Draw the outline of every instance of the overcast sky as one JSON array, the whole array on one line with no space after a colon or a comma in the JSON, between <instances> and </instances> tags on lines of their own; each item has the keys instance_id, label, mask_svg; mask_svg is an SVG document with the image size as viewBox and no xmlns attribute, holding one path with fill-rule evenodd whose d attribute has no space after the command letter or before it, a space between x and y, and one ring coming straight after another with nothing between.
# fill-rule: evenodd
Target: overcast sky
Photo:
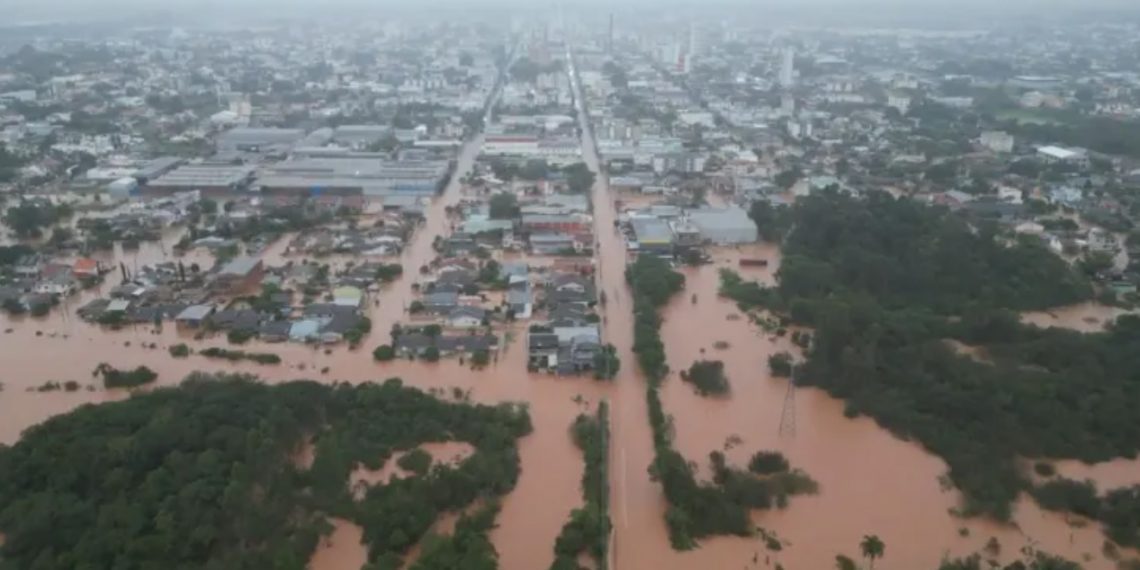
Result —
<instances>
[{"instance_id":1,"label":"overcast sky","mask_svg":"<svg viewBox=\"0 0 1140 570\"><path fill-rule=\"evenodd\" d=\"M222 17L231 14L245 18L256 16L263 10L266 19L311 11L328 14L338 11L380 13L413 9L418 10L446 8L448 12L465 8L479 11L509 9L530 14L552 9L560 4L571 14L575 7L590 9L595 16L599 8L614 10L653 7L656 15L667 9L681 10L724 11L730 9L742 16L763 18L766 13L792 14L808 23L815 16L827 19L822 10L857 13L864 18L883 17L887 20L912 15L953 14L958 19L975 15L982 19L996 12L1047 18L1058 13L1075 13L1127 9L1140 11L1140 0L573 0L419 0L410 3L405 0L0 0L0 14L4 15L2 24L32 19L39 20L72 21L88 18L109 19L130 19L137 14L176 13Z\"/></svg>"}]
</instances>

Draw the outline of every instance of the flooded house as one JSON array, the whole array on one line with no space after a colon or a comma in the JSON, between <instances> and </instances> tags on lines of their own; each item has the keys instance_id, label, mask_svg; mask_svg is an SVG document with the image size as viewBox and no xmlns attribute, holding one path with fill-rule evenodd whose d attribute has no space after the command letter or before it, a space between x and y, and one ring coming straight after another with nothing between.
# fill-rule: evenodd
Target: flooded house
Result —
<instances>
[{"instance_id":1,"label":"flooded house","mask_svg":"<svg viewBox=\"0 0 1140 570\"><path fill-rule=\"evenodd\" d=\"M242 293L256 290L260 285L265 274L264 265L261 259L245 256L240 256L230 261L215 275L212 285L213 289L220 292L235 293Z\"/></svg>"}]
</instances>

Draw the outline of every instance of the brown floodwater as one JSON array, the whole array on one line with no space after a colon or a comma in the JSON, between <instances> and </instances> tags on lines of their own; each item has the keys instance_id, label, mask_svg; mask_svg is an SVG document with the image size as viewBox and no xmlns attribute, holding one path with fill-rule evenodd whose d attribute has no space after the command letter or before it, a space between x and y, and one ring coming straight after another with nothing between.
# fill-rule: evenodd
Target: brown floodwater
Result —
<instances>
[{"instance_id":1,"label":"brown floodwater","mask_svg":"<svg viewBox=\"0 0 1140 570\"><path fill-rule=\"evenodd\" d=\"M361 542L363 534L363 528L345 519L335 518L329 521L335 530L329 535L322 538L310 560L308 566L309 570L360 570L367 561L366 550Z\"/></svg>"},{"instance_id":2,"label":"brown floodwater","mask_svg":"<svg viewBox=\"0 0 1140 570\"><path fill-rule=\"evenodd\" d=\"M1134 314L1136 311L1101 304L1093 302L1087 302L1078 304L1041 311L1022 313L1022 321L1046 328L1053 327L1068 328L1083 332L1097 332L1103 330L1118 317L1125 314Z\"/></svg>"},{"instance_id":3,"label":"brown floodwater","mask_svg":"<svg viewBox=\"0 0 1140 570\"><path fill-rule=\"evenodd\" d=\"M1113 568L1099 552L1104 537L1094 525L1074 529L1061 515L1044 512L1028 499L1016 504L1016 526L953 518L947 511L957 503L958 494L939 485L946 464L913 442L901 441L866 418L846 419L841 402L816 389L797 389L794 399L796 434L778 434L787 384L768 375L766 356L793 348L787 340L762 334L729 303L716 297L719 267L730 267L749 278L771 283L780 260L778 249L762 245L715 250L713 265L684 269L688 288L665 309L662 333L672 369L681 370L700 357L723 360L732 386L731 398L705 399L695 394L673 374L661 389L664 406L675 419L677 448L707 476L707 456L734 436L741 441L725 450L730 460L739 465L758 449L779 449L821 484L820 495L794 498L786 510L755 513L754 520L786 542L783 552L766 554L757 539L720 537L703 541L700 549L682 553L670 549L664 521L665 503L659 486L646 473L653 456L643 379L632 353L632 310L623 277L627 252L613 225L615 211L603 176L594 187L595 218L600 249L596 278L610 300L601 310L605 321L604 338L617 346L623 369L613 383L526 373L525 323L511 324L509 337L491 365L478 371L451 359L435 364L404 361L374 363L370 348L385 342L391 325L404 319L420 266L433 259L432 238L450 230L443 210L463 197L456 181L430 207L426 219L400 257L406 274L368 301L374 331L359 350L251 342L242 349L281 354L282 365L235 364L196 356L173 360L166 351L171 344L186 342L196 349L227 345L223 337L197 341L168 324L158 331L145 324L114 332L81 322L73 311L98 292L84 292L42 319L0 317L0 383L0 443L14 443L24 429L77 407L125 398L127 391L97 388L91 371L102 361L121 368L146 365L159 372L158 386L173 386L191 372L243 372L276 382L300 378L358 383L394 377L450 400L455 388L477 403L526 402L535 430L519 442L522 471L517 487L505 497L492 538L505 570L533 570L550 566L554 540L572 509L581 505L582 458L568 433L577 414L592 411L602 399L610 400L612 439L610 465L615 569L763 568L766 557L791 569L831 568L838 552L858 557L858 543L864 534L878 534L887 543L887 556L876 565L884 569L934 568L945 553L964 554L981 549L992 535L1003 545L1001 559L1012 560L1021 546L1031 544L1081 562L1091 570ZM311 570L357 569L367 560L360 529L346 521L333 521L335 531L310 560ZM1059 461L1058 470L1069 476L1094 478L1105 488L1140 481L1140 463L1122 460L1091 466ZM1027 321L1091 330L1118 313L1103 307L1085 305L1026 317ZM132 266L172 259L169 248L179 236L176 229L159 244L145 244L136 252L111 251L104 260ZM33 391L43 382L73 379L92 386L74 393ZM285 236L261 254L271 265L298 258L283 252L292 236ZM469 169L481 144L477 139L460 151L457 180ZM739 268L740 257L768 258L768 268ZM597 160L591 141L584 139L585 159L596 170ZM195 250L186 257L209 267L209 254ZM338 264L364 257L332 259ZM439 533L449 525L436 522Z\"/></svg>"},{"instance_id":4,"label":"brown floodwater","mask_svg":"<svg viewBox=\"0 0 1140 570\"><path fill-rule=\"evenodd\" d=\"M391 481L393 477L404 478L415 475L404 470L398 465L399 459L408 452L402 451L393 454L380 469L370 469L362 464L358 464L349 477L349 486L357 500L362 499L370 486L380 484L386 484ZM430 442L421 445L417 448L426 451L432 458L433 465L437 464L456 465L474 453L474 447L465 442L451 441L453 442Z\"/></svg>"},{"instance_id":5,"label":"brown floodwater","mask_svg":"<svg viewBox=\"0 0 1140 570\"><path fill-rule=\"evenodd\" d=\"M476 403L527 402L535 431L519 443L522 472L517 487L504 498L492 539L501 557L501 568L523 570L548 567L553 560L553 543L571 510L581 505L580 479L583 467L581 454L570 437L570 427L577 414L592 410L600 400L616 395L616 386L582 378L563 378L526 372L525 323L512 324L503 347L490 366L477 371L452 359L433 364L400 360L381 364L373 361L370 349L387 341L389 328L406 317L405 308L414 297L412 285L419 275L416 269L433 259L432 238L449 230L444 209L460 200L459 182L453 182L443 196L436 199L400 259L406 270L404 276L385 288L367 303L374 330L359 349L311 347L292 343L269 344L251 340L242 350L274 352L282 357L283 364L272 366L211 360L194 354L184 359L171 359L166 348L184 341L196 351L211 346L229 346L220 336L198 341L169 323L157 331L149 324L112 331L82 322L73 311L99 292L85 292L66 300L66 306L41 319L0 317L0 359L7 365L0 373L0 443L13 444L24 429L84 404L104 402L128 397L128 391L98 388L91 372L102 361L121 368L145 365L159 372L158 387L175 385L192 372L236 372L254 374L271 383L301 378L359 383L401 376L406 383L451 399L455 387ZM335 539L321 549L309 566L314 570L338 570L365 559L366 551L351 524L338 524ZM73 393L33 391L44 382L73 379L93 387ZM284 236L260 254L273 265L299 257L283 255L290 236ZM460 154L456 180L471 167L482 141L469 143ZM137 252L139 265L167 259L162 247L145 245ZM136 253L116 249L107 262L133 265ZM304 465L306 450L302 447L297 461ZM118 280L109 277L103 288L110 288Z\"/></svg>"},{"instance_id":6,"label":"brown floodwater","mask_svg":"<svg viewBox=\"0 0 1140 570\"><path fill-rule=\"evenodd\" d=\"M767 356L785 350L802 357L788 339L766 335L740 315L733 303L717 297L719 268L730 268L750 279L772 284L781 259L777 248L761 245L714 250L712 265L684 269L688 287L663 310L662 335L672 373L661 390L664 407L674 418L676 447L708 477L708 453L723 450L733 464L744 465L751 453L761 449L779 450L821 484L819 495L793 498L787 509L753 513L755 524L777 534L785 544L781 553L766 552L760 540L721 536L703 541L698 549L681 553L670 548L664 517L666 506L659 484L649 480L646 472L654 454L646 414L644 383L631 352L632 315L622 276L625 262L623 243L610 229L615 212L603 177L599 177L594 202L602 254L599 266L601 286L616 301L605 307L608 341L617 345L623 364L612 406L613 440L611 471L614 567L669 569L714 568L766 568L778 562L787 568L818 569L833 567L836 553L859 558L858 543L865 534L877 534L887 543L886 557L875 565L885 569L935 568L944 555L964 555L981 550L992 536L1002 544L1000 559L1007 562L1017 558L1022 546L1033 545L1080 562L1090 569L1114 568L1100 553L1104 537L1094 525L1072 528L1064 516L1043 511L1024 496L1016 505L1015 524L1003 525L981 519L960 520L949 513L961 498L956 490L943 488L938 479L948 470L944 462L914 443L900 440L867 418L847 419L843 414L843 403L818 389L800 388L789 401L786 381L769 376ZM702 398L679 380L676 372L703 358L723 360L733 389L730 398ZM795 433L779 433L785 407L795 412ZM740 257L760 257L770 260L767 268L739 268ZM598 157L588 136L584 140L586 162L596 170ZM1140 478L1136 465L1118 464L1104 472L1128 472Z\"/></svg>"}]
</instances>

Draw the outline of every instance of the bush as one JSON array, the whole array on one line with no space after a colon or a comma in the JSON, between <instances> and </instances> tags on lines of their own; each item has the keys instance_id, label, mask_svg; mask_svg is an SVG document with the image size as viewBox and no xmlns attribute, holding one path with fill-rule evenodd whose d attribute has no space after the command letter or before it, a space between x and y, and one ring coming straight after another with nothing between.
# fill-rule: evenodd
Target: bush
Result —
<instances>
[{"instance_id":1,"label":"bush","mask_svg":"<svg viewBox=\"0 0 1140 570\"><path fill-rule=\"evenodd\" d=\"M1053 477L1056 473L1055 467L1050 463L1044 462L1036 462L1034 465L1034 470L1036 474L1042 477Z\"/></svg>"},{"instance_id":2,"label":"bush","mask_svg":"<svg viewBox=\"0 0 1140 570\"><path fill-rule=\"evenodd\" d=\"M427 473L431 466L432 462L432 456L427 452L419 448L415 448L402 455L397 461L397 465L404 470L419 475L423 475Z\"/></svg>"},{"instance_id":3,"label":"bush","mask_svg":"<svg viewBox=\"0 0 1140 570\"><path fill-rule=\"evenodd\" d=\"M177 358L184 358L189 356L191 352L190 348L184 343L180 343L169 347L169 352L172 357Z\"/></svg>"},{"instance_id":4,"label":"bush","mask_svg":"<svg viewBox=\"0 0 1140 570\"><path fill-rule=\"evenodd\" d=\"M762 475L766 475L788 471L790 467L789 463L785 457L779 452L771 451L759 451L751 457L749 464L749 470L754 473Z\"/></svg>"},{"instance_id":5,"label":"bush","mask_svg":"<svg viewBox=\"0 0 1140 570\"><path fill-rule=\"evenodd\" d=\"M24 304L18 300L9 298L4 300L2 307L9 315L18 315L23 314L27 310Z\"/></svg>"},{"instance_id":6,"label":"bush","mask_svg":"<svg viewBox=\"0 0 1140 570\"><path fill-rule=\"evenodd\" d=\"M114 388L131 388L141 386L153 382L158 376L156 372L144 366L140 366L132 370L118 370L105 363L101 363L96 369L96 374L103 376L104 387L109 389Z\"/></svg>"},{"instance_id":7,"label":"bush","mask_svg":"<svg viewBox=\"0 0 1140 570\"><path fill-rule=\"evenodd\" d=\"M423 359L428 362L437 362L441 357L439 349L435 345L427 348L424 352L422 356Z\"/></svg>"},{"instance_id":8,"label":"bush","mask_svg":"<svg viewBox=\"0 0 1140 570\"><path fill-rule=\"evenodd\" d=\"M246 329L232 329L227 334L227 339L230 344L244 344L254 336L256 332Z\"/></svg>"},{"instance_id":9,"label":"bush","mask_svg":"<svg viewBox=\"0 0 1140 570\"><path fill-rule=\"evenodd\" d=\"M712 361L703 360L695 362L687 371L682 371L681 376L683 380L692 384L702 396L727 394L730 389L729 383L724 373L724 364L720 361Z\"/></svg>"},{"instance_id":10,"label":"bush","mask_svg":"<svg viewBox=\"0 0 1140 570\"><path fill-rule=\"evenodd\" d=\"M229 360L234 362L243 360L247 360L261 364L278 364L282 361L278 355L270 353L249 353L242 351L212 347L200 351L199 354L205 357Z\"/></svg>"},{"instance_id":11,"label":"bush","mask_svg":"<svg viewBox=\"0 0 1140 570\"><path fill-rule=\"evenodd\" d=\"M375 361L384 362L393 360L396 356L395 349L390 345L385 344L377 347L373 352L373 357Z\"/></svg>"},{"instance_id":12,"label":"bush","mask_svg":"<svg viewBox=\"0 0 1140 570\"><path fill-rule=\"evenodd\" d=\"M490 361L490 352L485 349L474 350L471 356L471 362L474 367L479 368L487 366Z\"/></svg>"},{"instance_id":13,"label":"bush","mask_svg":"<svg viewBox=\"0 0 1140 570\"><path fill-rule=\"evenodd\" d=\"M784 352L771 355L768 359L768 366L773 376L786 378L792 376L793 366L793 360L791 354Z\"/></svg>"}]
</instances>

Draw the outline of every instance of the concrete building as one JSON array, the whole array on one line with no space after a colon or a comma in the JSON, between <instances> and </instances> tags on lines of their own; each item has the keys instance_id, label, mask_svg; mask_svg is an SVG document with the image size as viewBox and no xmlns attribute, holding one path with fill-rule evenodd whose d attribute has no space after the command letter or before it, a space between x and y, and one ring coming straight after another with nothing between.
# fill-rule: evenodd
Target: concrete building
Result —
<instances>
[{"instance_id":1,"label":"concrete building","mask_svg":"<svg viewBox=\"0 0 1140 570\"><path fill-rule=\"evenodd\" d=\"M703 239L709 242L719 245L731 245L755 242L758 238L758 233L756 225L748 216L747 212L741 208L733 206L724 209L706 208L688 211L688 221L699 230Z\"/></svg>"},{"instance_id":2,"label":"concrete building","mask_svg":"<svg viewBox=\"0 0 1140 570\"><path fill-rule=\"evenodd\" d=\"M655 217L631 219L630 224L640 252L661 255L671 255L673 251L673 233L667 221Z\"/></svg>"},{"instance_id":3,"label":"concrete building","mask_svg":"<svg viewBox=\"0 0 1140 570\"><path fill-rule=\"evenodd\" d=\"M286 194L315 195L319 194L360 195L371 197L387 197L399 195L430 196L435 194L446 177L449 170L447 161L424 160L420 161L384 161L367 158L308 158L278 163L264 168L257 177L256 186L265 194Z\"/></svg>"},{"instance_id":4,"label":"concrete building","mask_svg":"<svg viewBox=\"0 0 1140 570\"><path fill-rule=\"evenodd\" d=\"M157 178L148 182L144 188L145 192L159 194L198 190L206 194L220 194L245 190L252 178L254 168L247 166L221 166L200 164L198 165L184 165Z\"/></svg>"},{"instance_id":5,"label":"concrete building","mask_svg":"<svg viewBox=\"0 0 1140 570\"><path fill-rule=\"evenodd\" d=\"M1003 131L986 131L981 134L980 139L980 144L984 147L994 152L1003 153L1009 153L1013 151L1014 145L1014 137Z\"/></svg>"},{"instance_id":6,"label":"concrete building","mask_svg":"<svg viewBox=\"0 0 1140 570\"><path fill-rule=\"evenodd\" d=\"M795 74L794 64L795 60L795 50L790 47L783 49L781 56L781 64L779 76L779 85L784 88L790 88L794 86Z\"/></svg>"},{"instance_id":7,"label":"concrete building","mask_svg":"<svg viewBox=\"0 0 1140 570\"><path fill-rule=\"evenodd\" d=\"M305 131L299 129L238 127L221 134L215 142L217 153L239 153L243 152L258 153L287 152L305 136Z\"/></svg>"}]
</instances>

